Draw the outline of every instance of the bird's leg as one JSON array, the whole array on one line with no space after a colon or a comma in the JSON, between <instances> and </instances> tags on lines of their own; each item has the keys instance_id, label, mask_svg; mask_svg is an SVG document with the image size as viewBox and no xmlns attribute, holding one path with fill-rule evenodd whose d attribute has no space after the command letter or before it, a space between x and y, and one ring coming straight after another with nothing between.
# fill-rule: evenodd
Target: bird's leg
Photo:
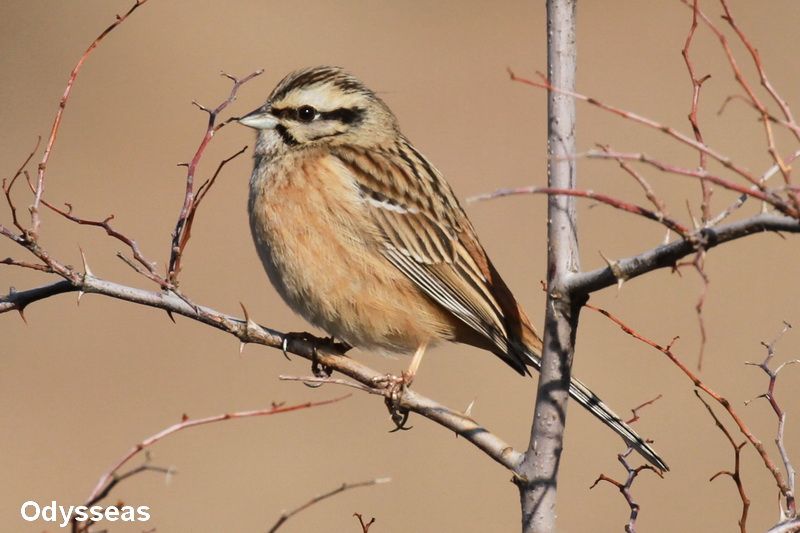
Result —
<instances>
[{"instance_id":1,"label":"bird's leg","mask_svg":"<svg viewBox=\"0 0 800 533\"><path fill-rule=\"evenodd\" d=\"M388 391L385 401L387 408L396 427L392 432L400 430L407 430L412 428L405 425L409 416L409 411L401 406L402 396L406 388L410 387L418 370L425 353L427 347L427 343L422 343L417 349L407 370L402 372L400 377L389 375L383 376L374 380L376 384L382 384Z\"/></svg>"},{"instance_id":2,"label":"bird's leg","mask_svg":"<svg viewBox=\"0 0 800 533\"><path fill-rule=\"evenodd\" d=\"M402 373L402 378L405 386L410 386L420 366L427 348L427 342L424 342L417 348L407 371Z\"/></svg>"}]
</instances>

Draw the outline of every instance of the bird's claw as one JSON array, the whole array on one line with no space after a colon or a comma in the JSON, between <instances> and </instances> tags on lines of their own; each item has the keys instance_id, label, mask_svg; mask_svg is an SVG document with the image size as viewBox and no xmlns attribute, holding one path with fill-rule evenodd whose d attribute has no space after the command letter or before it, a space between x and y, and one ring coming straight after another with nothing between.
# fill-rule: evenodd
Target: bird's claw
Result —
<instances>
[{"instance_id":1,"label":"bird's claw","mask_svg":"<svg viewBox=\"0 0 800 533\"><path fill-rule=\"evenodd\" d=\"M402 399L406 388L410 386L413 380L413 375L403 372L400 377L389 374L372 379L375 386L383 388L387 390L387 394L385 399L385 403L395 427L389 433L401 430L405 431L410 429L414 426L406 426L411 411L406 408L402 407Z\"/></svg>"},{"instance_id":2,"label":"bird's claw","mask_svg":"<svg viewBox=\"0 0 800 533\"><path fill-rule=\"evenodd\" d=\"M334 369L321 363L318 358L318 350L321 348L326 348L343 354L351 348L349 344L342 342L338 342L332 337L328 337L320 339L307 332L290 332L285 334L281 346L284 356L289 359L288 352L289 344L294 340L300 340L312 345L312 361L311 370L314 376L318 378L327 378L331 376ZM322 385L322 383L313 384L305 383L308 387L316 388Z\"/></svg>"}]
</instances>

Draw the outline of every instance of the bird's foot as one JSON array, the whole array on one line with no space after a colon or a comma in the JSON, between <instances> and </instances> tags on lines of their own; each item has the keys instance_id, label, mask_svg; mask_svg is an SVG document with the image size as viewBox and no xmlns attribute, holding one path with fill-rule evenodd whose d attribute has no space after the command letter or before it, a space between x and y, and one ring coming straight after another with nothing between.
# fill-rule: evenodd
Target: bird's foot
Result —
<instances>
[{"instance_id":1,"label":"bird's foot","mask_svg":"<svg viewBox=\"0 0 800 533\"><path fill-rule=\"evenodd\" d=\"M391 432L410 430L412 426L406 426L410 413L408 409L402 407L402 399L406 389L412 384L414 378L414 374L409 372L403 372L400 377L390 374L385 375L373 379L374 386L385 389L387 391L385 403L395 427Z\"/></svg>"},{"instance_id":2,"label":"bird's foot","mask_svg":"<svg viewBox=\"0 0 800 533\"><path fill-rule=\"evenodd\" d=\"M297 340L312 344L312 361L311 370L314 376L318 378L326 378L331 376L333 372L333 368L325 365L320 362L318 357L320 348L327 351L337 352L343 356L352 347L344 342L338 342L332 337L320 338L306 332L289 332L284 335L282 349L285 357L289 360L288 351L289 344L293 341ZM318 387L322 383L314 385L308 383L307 386Z\"/></svg>"}]
</instances>

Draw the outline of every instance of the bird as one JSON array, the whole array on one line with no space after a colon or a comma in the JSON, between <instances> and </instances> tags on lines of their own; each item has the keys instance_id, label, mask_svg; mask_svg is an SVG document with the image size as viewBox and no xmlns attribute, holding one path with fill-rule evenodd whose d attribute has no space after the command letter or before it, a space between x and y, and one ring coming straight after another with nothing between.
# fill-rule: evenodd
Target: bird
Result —
<instances>
[{"instance_id":1,"label":"bird","mask_svg":"<svg viewBox=\"0 0 800 533\"><path fill-rule=\"evenodd\" d=\"M256 130L254 165L249 184L248 211L253 241L271 283L290 308L312 324L350 346L387 353L414 353L406 380L409 385L427 348L442 340L467 344L491 352L521 375L530 375L529 367L540 371L542 339L486 254L469 219L446 179L401 131L398 120L386 103L356 77L340 67L319 66L293 71L279 82L263 105L239 119L239 123ZM620 436L652 465L667 471L667 465L646 442L579 380L571 379L569 395Z\"/></svg>"}]
</instances>

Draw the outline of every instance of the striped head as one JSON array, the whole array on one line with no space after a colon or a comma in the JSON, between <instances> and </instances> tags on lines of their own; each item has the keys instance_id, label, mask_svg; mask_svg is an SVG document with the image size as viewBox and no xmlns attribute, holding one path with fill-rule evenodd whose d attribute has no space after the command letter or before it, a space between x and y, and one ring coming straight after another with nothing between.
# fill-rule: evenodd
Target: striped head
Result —
<instances>
[{"instance_id":1,"label":"striped head","mask_svg":"<svg viewBox=\"0 0 800 533\"><path fill-rule=\"evenodd\" d=\"M328 144L352 144L369 147L394 139L399 134L396 119L384 102L357 79L339 67L321 66L296 71L285 77L275 88L264 105L240 119L240 123L258 130L257 155L273 156L290 151Z\"/></svg>"}]
</instances>

